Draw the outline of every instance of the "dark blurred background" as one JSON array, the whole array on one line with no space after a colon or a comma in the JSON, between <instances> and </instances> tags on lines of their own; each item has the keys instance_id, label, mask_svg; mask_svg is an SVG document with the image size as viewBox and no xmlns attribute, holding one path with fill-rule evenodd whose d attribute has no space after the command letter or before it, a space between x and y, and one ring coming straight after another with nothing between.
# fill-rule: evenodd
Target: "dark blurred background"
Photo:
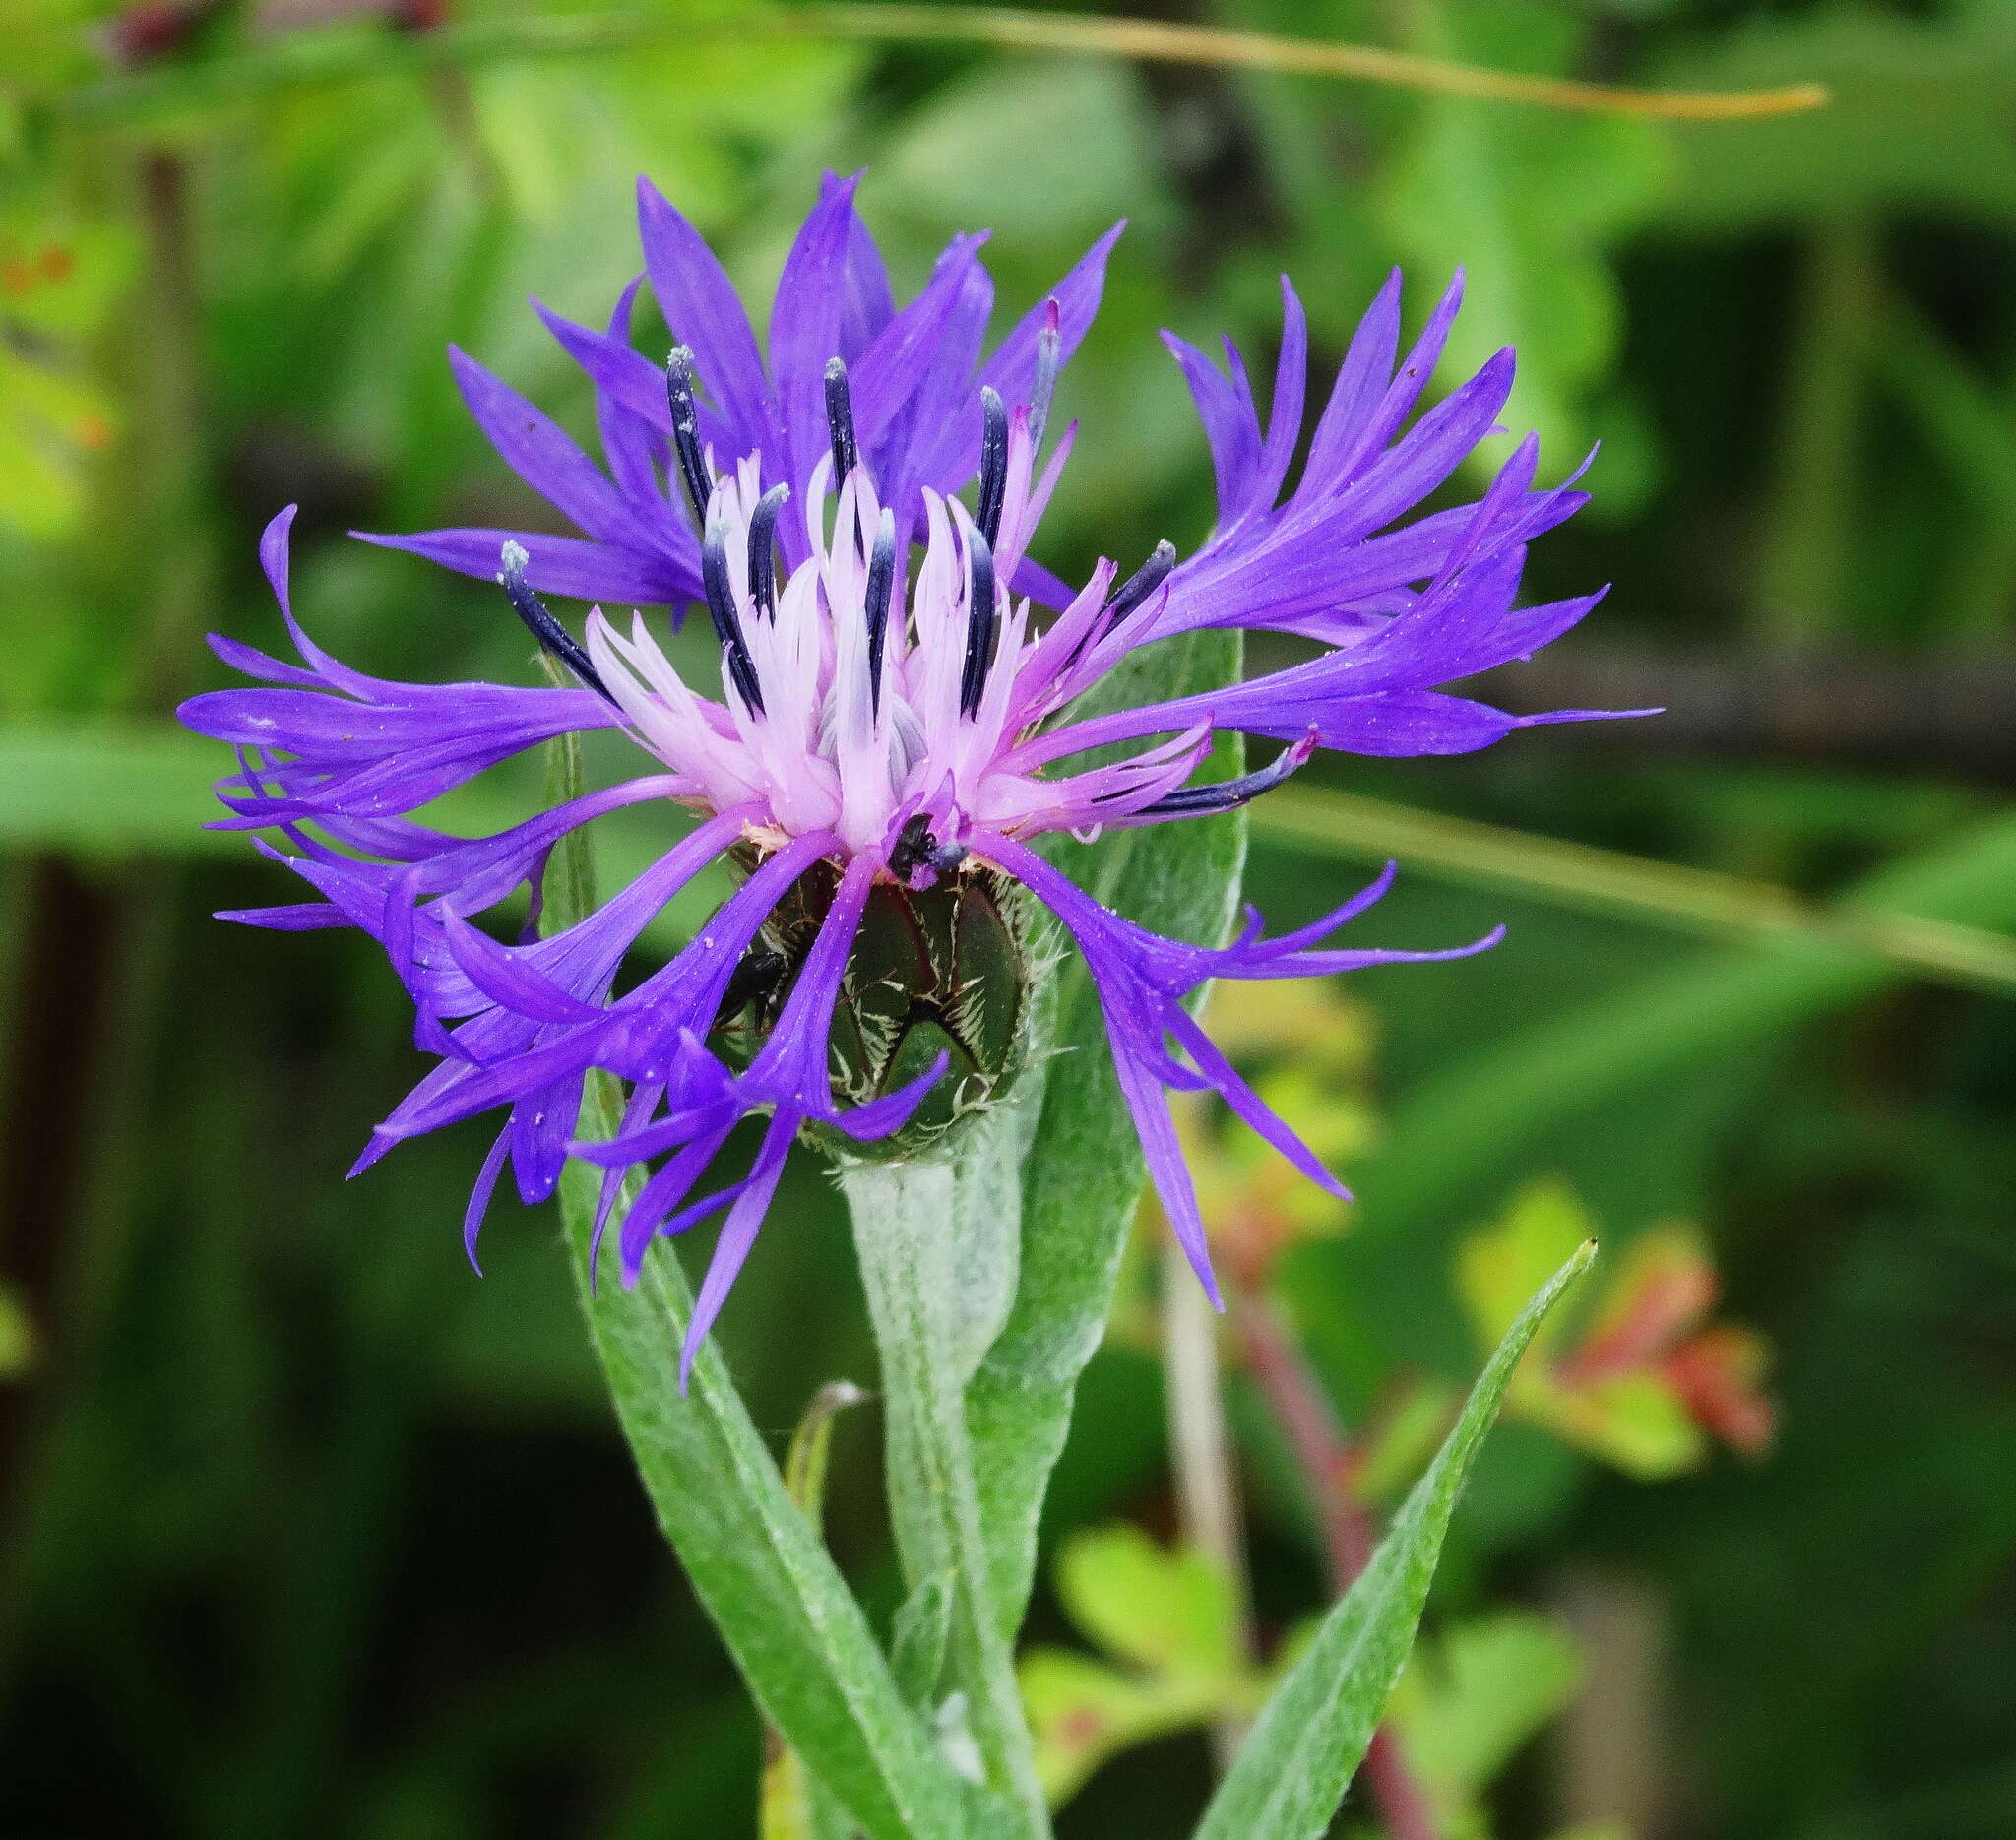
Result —
<instances>
[{"instance_id":1,"label":"dark blurred background","mask_svg":"<svg viewBox=\"0 0 2016 1840\"><path fill-rule=\"evenodd\" d=\"M908 286L953 230L988 226L1003 310L1019 312L1113 219L1133 222L1062 406L1085 429L1041 553L1066 573L1207 530L1210 467L1160 329L1233 335L1268 372L1286 268L1328 367L1389 266L1407 266L1413 325L1459 263L1472 284L1454 361L1520 347L1515 427L1539 427L1550 477L1600 439L1591 509L1535 552L1538 595L1617 584L1586 628L1488 688L1512 707L1667 704L1659 721L1527 731L1475 758L1311 767L1329 793L1255 824L1252 891L1285 923L1331 904L1391 851L1404 871L1375 927L1395 944L1512 932L1482 960L1358 980L1365 1129L1348 1229L1292 1253L1281 1284L1349 1425L1414 1374L1463 1379L1477 1364L1451 1262L1538 1177L1566 1185L1617 1254L1661 1222L1691 1222L1722 1274L1720 1312L1769 1343L1779 1427L1767 1454L1697 1453L1650 1481L1526 1421L1503 1429L1467 1500L1430 1626L1512 1605L1558 1623L1584 1683L1493 1778L1464 1832L1720 1840L1968 1840L2016 1833L2016 10L2004 0L1169 0L1167 17L1664 89L1829 83L1831 109L1714 123L1544 110L1276 74L757 31L728 6L646 9L580 55L534 56L555 20L592 38L602 16L569 4L9 0L0 69L0 1830L10 1835L635 1840L752 1832L760 1734L721 1649L653 1530L588 1353L554 1221L499 1203L476 1279L456 1235L481 1136L419 1141L351 1186L342 1172L419 1068L399 987L358 935L248 933L208 914L293 897L241 841L202 832L218 753L168 725L177 697L221 680L201 633L282 643L253 556L262 522L297 499L296 606L331 650L384 676L522 676L524 642L491 592L341 536L533 515L460 408L442 354L453 338L584 433L588 396L524 300L595 318L637 267L630 185L644 171L700 223L760 301L823 167L870 167L863 209ZM762 1425L784 1434L818 1384L872 1364L837 1197L801 1164L720 1332ZM1157 1356L1125 1319L1094 1365L1051 1506L1054 1529L1172 1524ZM1208 1779L1204 1739L1185 1733L1115 1759L1064 1810L1067 1836L1182 1832ZM1260 1622L1269 1640L1322 1600L1318 1559L1256 1430L1250 1517ZM829 1532L844 1566L879 1608L892 1602L870 1411L838 1429ZM508 823L532 789L503 775L471 823ZM1054 1599L1040 1596L1035 1637L1076 1641Z\"/></svg>"}]
</instances>

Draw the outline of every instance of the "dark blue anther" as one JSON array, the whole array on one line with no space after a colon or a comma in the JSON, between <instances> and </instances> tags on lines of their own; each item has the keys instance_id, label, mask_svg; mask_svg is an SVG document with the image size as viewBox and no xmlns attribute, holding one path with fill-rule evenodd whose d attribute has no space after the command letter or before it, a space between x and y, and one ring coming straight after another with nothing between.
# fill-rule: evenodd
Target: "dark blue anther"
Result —
<instances>
[{"instance_id":1,"label":"dark blue anther","mask_svg":"<svg viewBox=\"0 0 2016 1840\"><path fill-rule=\"evenodd\" d=\"M879 713L883 660L887 626L892 606L896 567L896 541L893 510L886 507L881 511L867 575L864 609L867 637L871 708Z\"/></svg>"},{"instance_id":2,"label":"dark blue anther","mask_svg":"<svg viewBox=\"0 0 2016 1840\"><path fill-rule=\"evenodd\" d=\"M672 425L672 442L687 494L697 521L704 529L712 488L699 437L693 354L690 349L682 345L673 348L666 362L666 386Z\"/></svg>"},{"instance_id":3,"label":"dark blue anther","mask_svg":"<svg viewBox=\"0 0 2016 1840\"><path fill-rule=\"evenodd\" d=\"M990 547L998 541L1006 494L1008 451L1008 418L1001 397L988 385L980 391L983 424L976 525Z\"/></svg>"},{"instance_id":4,"label":"dark blue anther","mask_svg":"<svg viewBox=\"0 0 2016 1840\"><path fill-rule=\"evenodd\" d=\"M1109 631L1137 610L1165 582L1175 565L1176 553L1172 544L1166 539L1157 544L1149 557L1112 596L1105 610L1105 625Z\"/></svg>"},{"instance_id":5,"label":"dark blue anther","mask_svg":"<svg viewBox=\"0 0 2016 1840\"><path fill-rule=\"evenodd\" d=\"M836 355L827 362L824 375L825 404L829 427L833 468L832 488L837 492L849 474L857 465L857 451L847 369L841 357Z\"/></svg>"},{"instance_id":6,"label":"dark blue anther","mask_svg":"<svg viewBox=\"0 0 2016 1840\"><path fill-rule=\"evenodd\" d=\"M759 713L764 709L760 686L735 606L726 553L727 525L721 519L709 526L702 546L703 581L714 626L727 660L730 678L746 706Z\"/></svg>"},{"instance_id":7,"label":"dark blue anther","mask_svg":"<svg viewBox=\"0 0 2016 1840\"><path fill-rule=\"evenodd\" d=\"M1181 789L1140 809L1135 815L1151 817L1183 817L1207 815L1236 808L1281 785L1306 761L1315 746L1311 737L1287 748L1268 766L1230 780Z\"/></svg>"},{"instance_id":8,"label":"dark blue anther","mask_svg":"<svg viewBox=\"0 0 2016 1840\"><path fill-rule=\"evenodd\" d=\"M1160 587L1173 569L1176 560L1174 546L1166 539L1158 543L1149 557L1133 575L1114 592L1097 619L1086 628L1072 648L1066 666L1075 665L1088 647L1110 633L1145 603Z\"/></svg>"},{"instance_id":9,"label":"dark blue anther","mask_svg":"<svg viewBox=\"0 0 2016 1840\"><path fill-rule=\"evenodd\" d=\"M567 632L530 587L526 579L527 551L517 542L505 542L500 553L500 571L496 579L505 589L515 611L544 649L570 670L582 683L610 703L615 701L582 646Z\"/></svg>"},{"instance_id":10,"label":"dark blue anther","mask_svg":"<svg viewBox=\"0 0 2016 1840\"><path fill-rule=\"evenodd\" d=\"M995 643L997 617L994 563L989 540L976 529L969 532L970 592L968 632L962 670L960 703L961 713L970 717L976 713L984 691Z\"/></svg>"},{"instance_id":11,"label":"dark blue anther","mask_svg":"<svg viewBox=\"0 0 2016 1840\"><path fill-rule=\"evenodd\" d=\"M780 483L764 494L751 514L748 533L748 576L752 601L759 615L774 622L776 611L776 577L774 543L775 528L781 511L789 496L789 486Z\"/></svg>"}]
</instances>

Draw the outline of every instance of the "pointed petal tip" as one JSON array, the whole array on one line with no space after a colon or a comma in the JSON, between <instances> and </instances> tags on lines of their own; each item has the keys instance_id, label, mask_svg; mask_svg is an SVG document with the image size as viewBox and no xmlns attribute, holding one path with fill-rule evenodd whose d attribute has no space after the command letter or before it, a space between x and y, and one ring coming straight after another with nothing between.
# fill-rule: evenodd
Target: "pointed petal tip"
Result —
<instances>
[{"instance_id":1,"label":"pointed petal tip","mask_svg":"<svg viewBox=\"0 0 2016 1840\"><path fill-rule=\"evenodd\" d=\"M394 1146L398 1140L375 1131L363 1151L345 1174L345 1180L353 1179L379 1162Z\"/></svg>"}]
</instances>

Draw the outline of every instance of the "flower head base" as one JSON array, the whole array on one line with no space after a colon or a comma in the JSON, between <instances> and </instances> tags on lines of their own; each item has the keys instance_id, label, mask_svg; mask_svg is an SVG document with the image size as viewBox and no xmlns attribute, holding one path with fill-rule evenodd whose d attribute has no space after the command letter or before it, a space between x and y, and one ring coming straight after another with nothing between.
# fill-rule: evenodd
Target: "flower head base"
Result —
<instances>
[{"instance_id":1,"label":"flower head base","mask_svg":"<svg viewBox=\"0 0 2016 1840\"><path fill-rule=\"evenodd\" d=\"M314 647L287 609L285 513L269 530L263 555L303 664L293 666L221 639L219 654L266 685L195 698L183 719L239 748L241 769L219 787L232 828L277 828L320 901L229 916L256 925L360 925L380 941L416 1001L416 1040L439 1063L376 1131L365 1165L403 1139L494 1108L508 1110L469 1210L469 1244L507 1162L527 1202L550 1194L569 1150L605 1166L604 1224L624 1169L658 1163L620 1228L620 1269L633 1280L652 1239L724 1211L686 1354L708 1329L757 1233L792 1138L804 1128L906 1150L1003 1090L1027 1055L1033 902L1083 956L1107 1024L1120 1084L1171 1222L1215 1297L1203 1233L1167 1112L1166 1092L1209 1088L1316 1181L1335 1182L1213 1047L1183 1005L1208 979L1320 976L1376 962L1463 955L1337 950L1322 942L1383 892L1384 878L1317 925L1269 941L1257 920L1223 949L1161 939L1098 905L1039 853L1042 836L1187 820L1235 807L1276 786L1320 747L1382 754L1464 751L1544 718L1515 718L1438 687L1536 650L1580 618L1599 597L1520 606L1525 544L1583 502L1570 488L1537 489L1535 443L1517 446L1478 502L1400 523L1491 430L1510 385L1509 353L1408 425L1457 305L1453 288L1402 361L1396 277L1354 339L1292 490L1285 482L1301 432L1305 332L1287 284L1281 363L1264 430L1235 350L1228 377L1177 343L1217 461L1221 515L1209 543L1185 563L1165 542L1126 579L1104 561L1073 592L1028 556L1077 430L1044 449L1052 390L1096 304L1108 237L981 363L990 291L972 237L951 245L922 294L899 311L847 181L830 180L784 268L766 369L718 263L655 191L641 193L647 271L677 343L662 371L629 344L634 283L602 335L545 316L596 385L606 474L536 410L457 353L470 406L508 461L586 533L580 539L488 530L382 539L493 578L573 687L408 686L363 676ZM556 842L607 810L646 801L687 806L701 821L637 881L566 930L505 944L470 919L538 882ZM493 763L558 735L607 727L629 734L651 771L482 839L448 837L409 815ZM1319 644L1309 662L1193 695L1085 716L1080 699L1136 650L1205 626L1288 631ZM618 996L617 972L645 924L703 867L726 855L744 879L684 951ZM643 613L590 612L578 641L539 594L706 608L720 659L698 683L684 679ZM623 1123L610 1142L573 1143L584 1079L598 1067L629 1083ZM1268 765L1218 783L1192 778L1224 730L1279 742ZM702 1193L729 1134L751 1113L767 1119L751 1169Z\"/></svg>"},{"instance_id":2,"label":"flower head base","mask_svg":"<svg viewBox=\"0 0 2016 1840\"><path fill-rule=\"evenodd\" d=\"M1030 903L1020 886L997 870L970 859L958 873L941 873L935 885L918 891L892 877L872 883L836 1004L830 1045L833 1085L845 1104L856 1106L897 1091L942 1063L944 1072L901 1129L877 1145L850 1144L852 1155L904 1155L933 1140L961 1118L1005 1094L1032 1057L1032 986L1040 961L1031 934ZM834 864L809 872L780 905L744 964L749 1001L744 1026L760 1041L799 963L814 943L839 878ZM739 1057L734 1018L718 1035L718 1050L732 1063Z\"/></svg>"}]
</instances>

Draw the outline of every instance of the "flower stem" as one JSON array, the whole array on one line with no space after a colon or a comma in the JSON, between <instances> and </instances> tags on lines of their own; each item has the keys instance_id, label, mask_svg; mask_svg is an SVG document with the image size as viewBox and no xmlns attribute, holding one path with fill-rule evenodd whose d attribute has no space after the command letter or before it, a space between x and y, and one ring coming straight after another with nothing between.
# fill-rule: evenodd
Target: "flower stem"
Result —
<instances>
[{"instance_id":1,"label":"flower stem","mask_svg":"<svg viewBox=\"0 0 2016 1840\"><path fill-rule=\"evenodd\" d=\"M968 1430L959 1344L961 1324L954 1232L954 1169L948 1161L852 1165L841 1176L852 1215L859 1265L881 1360L889 1502L905 1579L913 1592L941 1577L950 1581L949 1670L952 1685L965 1696L967 1718L989 1783L1019 1809L1029 1835L1048 1836L1049 1821L1014 1670L1010 1637L992 1609L988 1559Z\"/></svg>"},{"instance_id":2,"label":"flower stem","mask_svg":"<svg viewBox=\"0 0 2016 1840\"><path fill-rule=\"evenodd\" d=\"M1225 1412L1216 1315L1172 1233L1163 1232L1161 1315L1171 1454L1179 1521L1185 1539L1219 1568L1232 1594L1238 1653L1251 1655L1251 1615L1238 1487ZM1221 1774L1229 1767L1245 1735L1246 1721L1228 1713L1212 1725L1213 1753Z\"/></svg>"},{"instance_id":3,"label":"flower stem","mask_svg":"<svg viewBox=\"0 0 2016 1840\"><path fill-rule=\"evenodd\" d=\"M1376 1541L1371 1519L1352 1489L1354 1455L1317 1379L1283 1313L1270 1296L1257 1289L1239 1293L1239 1316L1248 1367L1287 1437L1310 1492L1322 1535L1332 1589L1339 1596L1349 1590L1370 1558ZM1438 1840L1439 1831L1431 1802L1410 1768L1390 1724L1374 1734L1361 1768L1391 1840Z\"/></svg>"}]
</instances>

